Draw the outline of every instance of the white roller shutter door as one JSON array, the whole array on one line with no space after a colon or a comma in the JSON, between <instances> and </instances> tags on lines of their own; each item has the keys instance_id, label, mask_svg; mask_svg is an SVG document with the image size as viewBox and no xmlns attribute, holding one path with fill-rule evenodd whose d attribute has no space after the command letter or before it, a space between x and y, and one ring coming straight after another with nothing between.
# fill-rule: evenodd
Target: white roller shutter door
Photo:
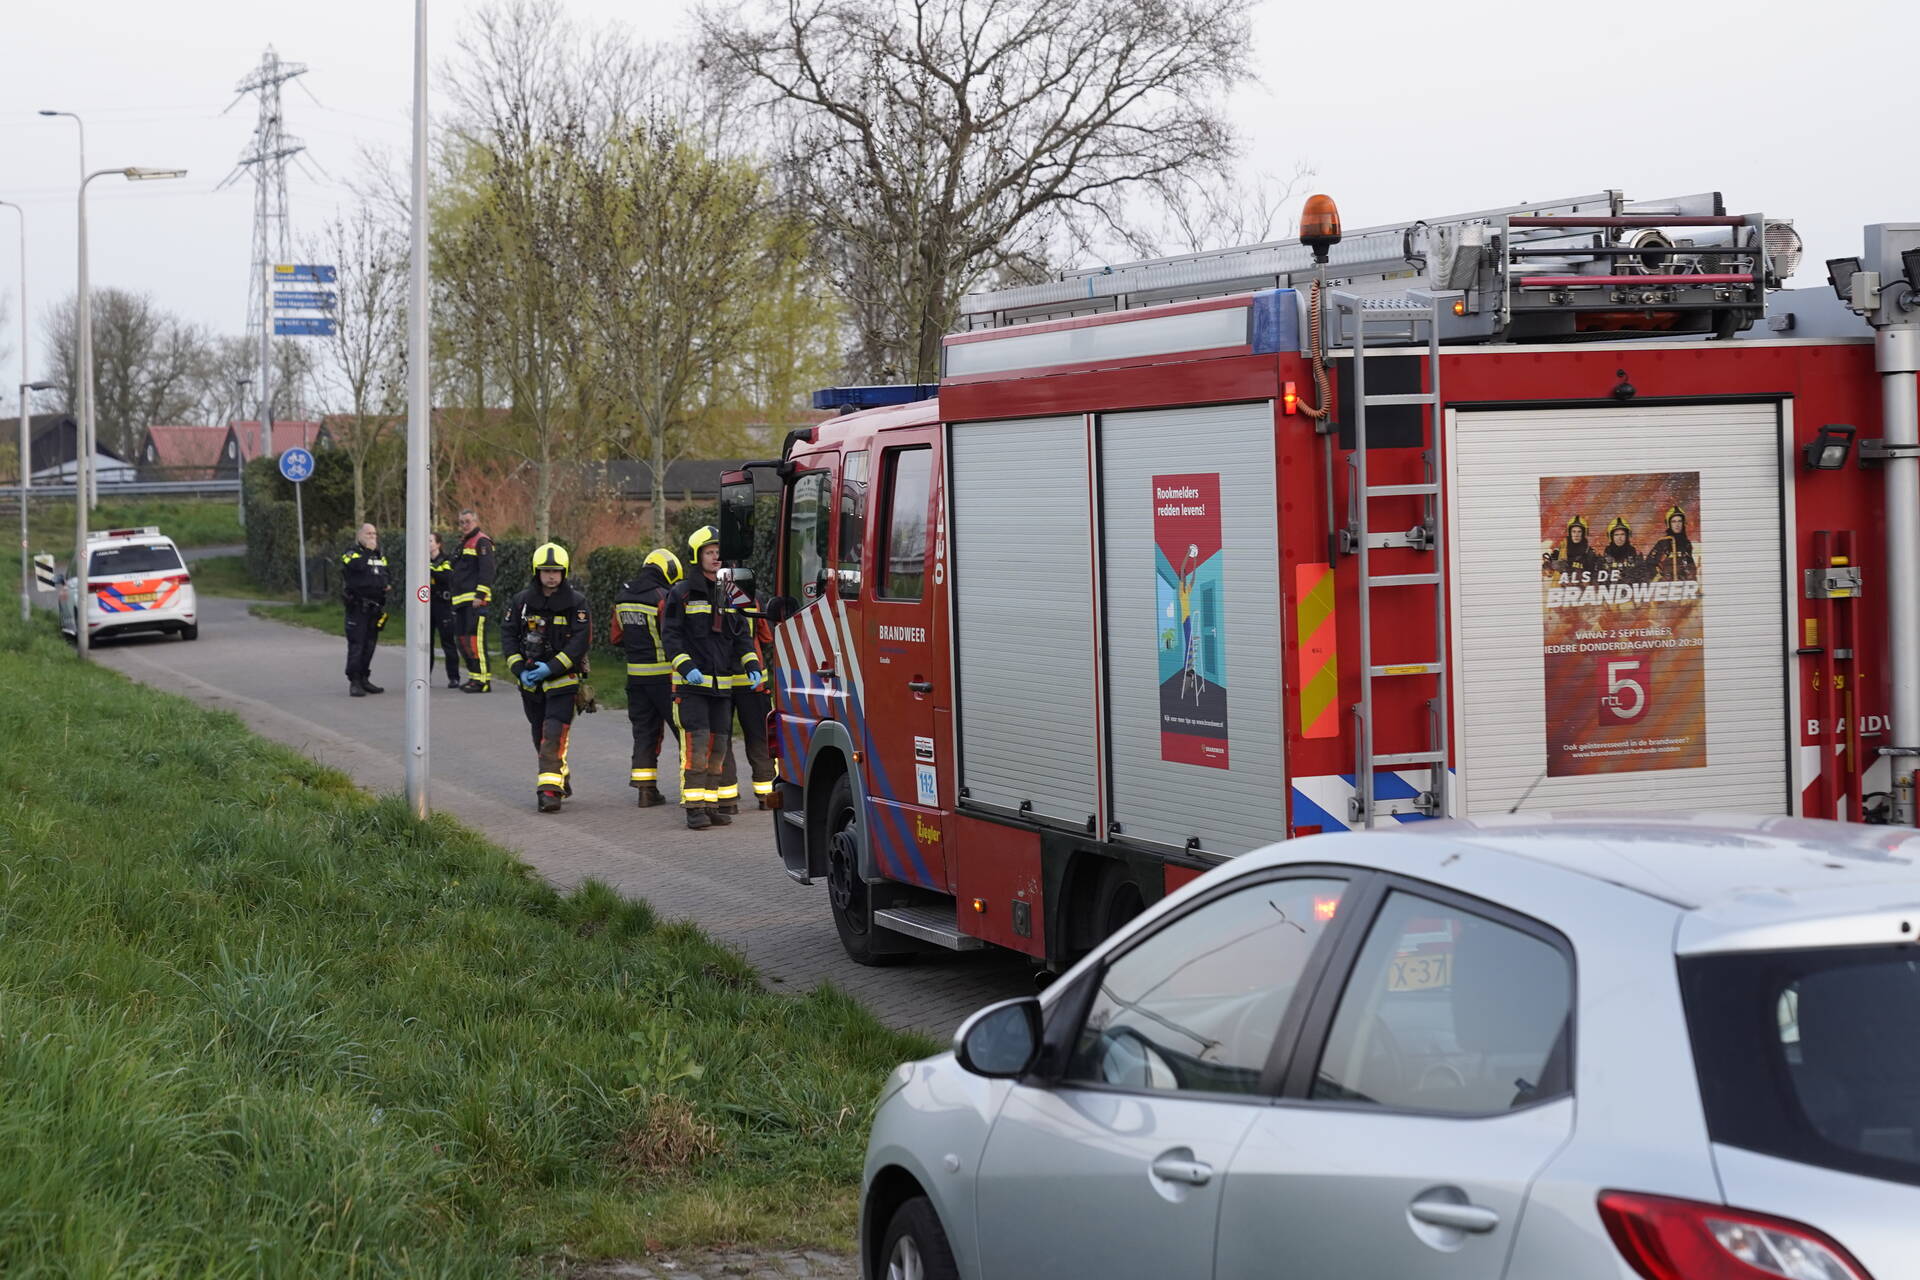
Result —
<instances>
[{"instance_id":1,"label":"white roller shutter door","mask_svg":"<svg viewBox=\"0 0 1920 1280\"><path fill-rule=\"evenodd\" d=\"M1689 808L1782 813L1790 806L1780 416L1772 403L1458 412L1451 427L1453 597L1460 812L1470 815L1502 814L1526 796L1527 811L1596 807L1645 813ZM1706 762L1703 767L1615 770L1579 776L1545 776L1548 756L1543 610L1541 479L1687 473L1699 474L1698 544L1703 608ZM1594 547L1603 548L1612 511L1587 511ZM1643 553L1661 533L1642 513L1633 540Z\"/></svg>"},{"instance_id":2,"label":"white roller shutter door","mask_svg":"<svg viewBox=\"0 0 1920 1280\"><path fill-rule=\"evenodd\" d=\"M951 429L949 518L963 802L1017 811L1026 803L1034 816L1081 828L1097 810L1091 519L1085 420L1075 417L955 424Z\"/></svg>"},{"instance_id":3,"label":"white roller shutter door","mask_svg":"<svg viewBox=\"0 0 1920 1280\"><path fill-rule=\"evenodd\" d=\"M1197 837L1199 850L1237 855L1285 835L1284 717L1282 703L1274 409L1270 402L1257 403L1110 414L1100 420L1107 652L1110 687L1112 774L1111 814L1123 837L1181 848ZM1224 635L1206 642L1223 644L1228 768L1170 761L1163 750L1161 677L1157 638L1173 621L1160 616L1156 583L1154 478L1176 473L1217 474L1222 558L1221 591Z\"/></svg>"}]
</instances>

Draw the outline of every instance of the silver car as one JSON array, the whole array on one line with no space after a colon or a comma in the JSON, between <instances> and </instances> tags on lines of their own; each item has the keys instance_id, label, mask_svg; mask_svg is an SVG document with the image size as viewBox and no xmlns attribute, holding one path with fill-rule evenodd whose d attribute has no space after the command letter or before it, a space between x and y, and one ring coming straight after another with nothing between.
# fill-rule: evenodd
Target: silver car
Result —
<instances>
[{"instance_id":1,"label":"silver car","mask_svg":"<svg viewBox=\"0 0 1920 1280\"><path fill-rule=\"evenodd\" d=\"M1562 816L1445 823L1297 839L1233 860L1150 908L1038 997L990 1006L963 1025L952 1053L897 1068L879 1101L865 1169L860 1243L869 1280L961 1277L1481 1280L1502 1276L1563 1280L1904 1280L1920 1273L1920 832L1788 818Z\"/></svg>"}]
</instances>

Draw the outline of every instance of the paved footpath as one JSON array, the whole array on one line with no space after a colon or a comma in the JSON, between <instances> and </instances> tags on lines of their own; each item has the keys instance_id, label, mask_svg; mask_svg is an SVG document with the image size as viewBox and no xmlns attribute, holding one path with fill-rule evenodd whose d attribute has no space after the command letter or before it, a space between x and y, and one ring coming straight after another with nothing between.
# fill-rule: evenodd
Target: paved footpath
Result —
<instances>
[{"instance_id":1,"label":"paved footpath","mask_svg":"<svg viewBox=\"0 0 1920 1280\"><path fill-rule=\"evenodd\" d=\"M857 1262L846 1256L815 1251L756 1252L735 1250L719 1250L696 1253L590 1265L567 1272L568 1280L735 1280L856 1280L859 1274Z\"/></svg>"},{"instance_id":2,"label":"paved footpath","mask_svg":"<svg viewBox=\"0 0 1920 1280\"><path fill-rule=\"evenodd\" d=\"M1034 990L1029 963L1009 953L979 952L927 959L896 968L865 968L847 959L837 940L822 884L799 886L786 877L776 856L768 812L744 811L730 828L687 832L675 807L638 810L627 782L632 737L624 710L578 717L569 751L575 795L558 816L534 811L535 758L518 696L500 681L488 696L450 691L437 667L431 689L431 803L506 846L563 890L591 877L652 904L664 918L691 918L712 936L740 950L775 989L807 989L826 980L859 998L888 1024L945 1039L965 1016L985 1003ZM244 601L202 595L199 640L137 638L94 645L97 660L135 679L239 716L255 731L343 771L372 791L398 791L403 785L404 702L401 650L383 645L374 659L373 680L388 690L383 696L349 699L344 675L345 639L305 628L250 617Z\"/></svg>"}]
</instances>

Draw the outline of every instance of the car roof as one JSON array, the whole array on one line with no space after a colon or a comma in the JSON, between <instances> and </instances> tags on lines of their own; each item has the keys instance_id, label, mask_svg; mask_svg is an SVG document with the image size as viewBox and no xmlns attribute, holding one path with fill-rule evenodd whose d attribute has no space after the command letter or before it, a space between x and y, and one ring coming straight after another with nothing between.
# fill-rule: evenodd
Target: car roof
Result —
<instances>
[{"instance_id":1,"label":"car roof","mask_svg":"<svg viewBox=\"0 0 1920 1280\"><path fill-rule=\"evenodd\" d=\"M1395 850L1430 854L1436 841L1513 856L1660 899L1685 911L1676 944L1682 952L1915 941L1920 935L1920 832L1908 827L1864 825L1788 816L1709 813L1632 817L1616 813L1575 811L1405 824L1369 833L1366 853L1358 858L1338 854L1342 833L1286 842L1247 856L1275 863L1298 861L1309 852L1317 859L1388 866Z\"/></svg>"}]
</instances>

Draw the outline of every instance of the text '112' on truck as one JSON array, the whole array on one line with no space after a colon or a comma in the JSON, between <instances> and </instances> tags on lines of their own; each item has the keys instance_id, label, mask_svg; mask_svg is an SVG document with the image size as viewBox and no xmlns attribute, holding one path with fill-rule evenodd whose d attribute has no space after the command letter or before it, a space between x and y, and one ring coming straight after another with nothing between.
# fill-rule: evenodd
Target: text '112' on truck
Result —
<instances>
[{"instance_id":1,"label":"text '112' on truck","mask_svg":"<svg viewBox=\"0 0 1920 1280\"><path fill-rule=\"evenodd\" d=\"M865 407L789 434L781 458L728 474L721 521L727 559L749 554L756 488L777 490L775 634L778 852L794 880L825 882L839 936L860 962L993 943L1060 969L1143 907L1220 861L1287 836L1517 810L1740 811L1912 825L1920 721L1920 222L1868 225L1862 257L1830 261L1826 287L1787 290L1802 244L1787 221L1728 213L1719 194L1635 203L1611 193L1345 233L1326 197L1310 199L1298 240L1089 271L965 298L937 386L823 391L819 407Z\"/></svg>"}]
</instances>

